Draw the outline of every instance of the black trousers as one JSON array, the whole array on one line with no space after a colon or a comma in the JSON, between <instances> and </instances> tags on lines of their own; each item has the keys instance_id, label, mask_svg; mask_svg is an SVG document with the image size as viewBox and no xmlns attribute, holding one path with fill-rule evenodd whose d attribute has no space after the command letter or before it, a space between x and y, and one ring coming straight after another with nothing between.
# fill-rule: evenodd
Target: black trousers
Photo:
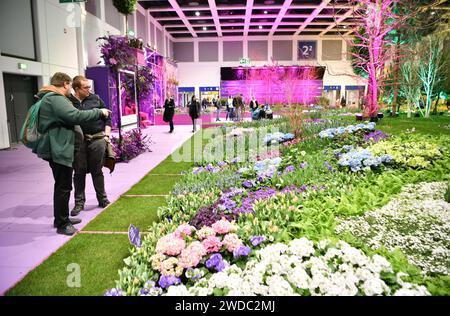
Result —
<instances>
[{"instance_id":1,"label":"black trousers","mask_svg":"<svg viewBox=\"0 0 450 316\"><path fill-rule=\"evenodd\" d=\"M49 161L50 167L51 167L55 183L54 184L53 206L54 212L54 225L58 228L63 228L69 224L69 205L70 193L72 189L72 177L73 169L69 167L56 163L52 161Z\"/></svg>"},{"instance_id":2,"label":"black trousers","mask_svg":"<svg viewBox=\"0 0 450 316\"><path fill-rule=\"evenodd\" d=\"M91 175L97 199L99 203L107 199L107 196L105 191L104 176L102 170L106 146L105 140L103 139L95 139L91 141L84 141L79 150L75 152L74 169L74 178L73 176L75 190L74 195L76 205L84 205L86 201L85 190L86 174L90 173Z\"/></svg>"},{"instance_id":3,"label":"black trousers","mask_svg":"<svg viewBox=\"0 0 450 316\"><path fill-rule=\"evenodd\" d=\"M169 122L170 127L170 131L173 131L174 129L173 119L172 118Z\"/></svg>"}]
</instances>

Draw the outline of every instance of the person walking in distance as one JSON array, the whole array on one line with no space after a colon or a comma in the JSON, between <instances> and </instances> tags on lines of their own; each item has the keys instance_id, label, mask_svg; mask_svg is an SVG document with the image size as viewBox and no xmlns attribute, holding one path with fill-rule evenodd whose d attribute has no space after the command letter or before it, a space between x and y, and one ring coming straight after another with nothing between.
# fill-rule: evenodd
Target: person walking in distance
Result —
<instances>
[{"instance_id":1,"label":"person walking in distance","mask_svg":"<svg viewBox=\"0 0 450 316\"><path fill-rule=\"evenodd\" d=\"M201 106L197 99L195 95L194 95L189 105L189 114L192 120L193 124L193 131L191 132L195 132L196 130L196 126L197 120L200 116L201 112Z\"/></svg>"},{"instance_id":2,"label":"person walking in distance","mask_svg":"<svg viewBox=\"0 0 450 316\"><path fill-rule=\"evenodd\" d=\"M83 134L83 138L78 150L75 151L74 162L74 178L73 176L75 205L71 212L71 216L77 216L84 208L86 200L85 191L86 174L90 172L99 207L105 208L110 203L106 195L104 179L102 168L104 164L106 146L109 141L111 130L111 118L105 119L101 118L95 121L81 123L80 126ZM97 109L104 109L105 105L99 96L90 92L91 87L88 80L83 76L76 76L73 80L72 87L75 93L69 96L69 98L75 108L82 111Z\"/></svg>"},{"instance_id":3,"label":"person walking in distance","mask_svg":"<svg viewBox=\"0 0 450 316\"><path fill-rule=\"evenodd\" d=\"M108 118L111 112L106 109L93 108L92 110L80 111L73 106L68 97L70 95L72 79L66 73L55 73L50 80L50 86L43 87L38 94L38 98L43 98L38 118L38 130L41 135L38 145L34 152L41 158L48 161L54 177L53 207L54 213L54 226L59 234L72 235L77 231L72 225L82 222L77 218L69 218L69 205L70 193L72 189L72 179L74 156L74 141L75 137L74 126L89 122L97 121L102 117Z\"/></svg>"},{"instance_id":4,"label":"person walking in distance","mask_svg":"<svg viewBox=\"0 0 450 316\"><path fill-rule=\"evenodd\" d=\"M163 119L165 122L169 122L170 128L169 134L170 133L172 133L174 129L173 119L175 111L175 105L174 98L172 95L171 97L165 100L164 109Z\"/></svg>"}]
</instances>

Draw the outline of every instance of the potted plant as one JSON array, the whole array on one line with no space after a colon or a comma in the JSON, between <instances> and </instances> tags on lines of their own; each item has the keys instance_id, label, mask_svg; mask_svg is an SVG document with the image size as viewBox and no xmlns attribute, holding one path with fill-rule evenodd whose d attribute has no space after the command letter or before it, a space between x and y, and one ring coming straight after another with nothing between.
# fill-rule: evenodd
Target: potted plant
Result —
<instances>
[{"instance_id":1,"label":"potted plant","mask_svg":"<svg viewBox=\"0 0 450 316\"><path fill-rule=\"evenodd\" d=\"M126 21L125 26L126 24L125 31L127 34L128 32L128 15L133 14L136 10L136 8L137 0L113 0L113 4L119 12L125 15Z\"/></svg>"}]
</instances>

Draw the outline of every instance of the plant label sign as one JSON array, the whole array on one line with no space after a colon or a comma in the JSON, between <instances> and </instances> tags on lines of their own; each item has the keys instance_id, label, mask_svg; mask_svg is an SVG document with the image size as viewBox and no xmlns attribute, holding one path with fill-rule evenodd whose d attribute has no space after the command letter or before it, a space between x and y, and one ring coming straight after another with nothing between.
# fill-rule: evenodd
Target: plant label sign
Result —
<instances>
[{"instance_id":1,"label":"plant label sign","mask_svg":"<svg viewBox=\"0 0 450 316\"><path fill-rule=\"evenodd\" d=\"M316 41L298 41L298 60L315 60L316 58Z\"/></svg>"},{"instance_id":2,"label":"plant label sign","mask_svg":"<svg viewBox=\"0 0 450 316\"><path fill-rule=\"evenodd\" d=\"M134 225L130 224L128 234L129 239L130 243L139 248L141 245L141 239L140 235L139 228L135 227Z\"/></svg>"}]
</instances>

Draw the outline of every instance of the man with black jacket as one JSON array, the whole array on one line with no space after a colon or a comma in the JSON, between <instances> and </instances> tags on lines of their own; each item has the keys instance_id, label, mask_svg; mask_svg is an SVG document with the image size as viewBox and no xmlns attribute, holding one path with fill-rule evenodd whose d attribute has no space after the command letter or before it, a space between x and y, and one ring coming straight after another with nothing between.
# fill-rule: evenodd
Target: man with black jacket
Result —
<instances>
[{"instance_id":1,"label":"man with black jacket","mask_svg":"<svg viewBox=\"0 0 450 316\"><path fill-rule=\"evenodd\" d=\"M99 207L105 207L110 203L107 197L105 190L104 178L102 170L104 163L106 144L109 140L111 129L111 119L101 119L94 121L82 123L80 125L84 137L80 140L79 149L75 151L74 168L74 188L75 206L71 212L71 216L76 216L83 210L86 199L85 194L85 182L87 173L91 173L93 184L95 189ZM81 111L95 109L100 109L105 108L105 104L98 95L90 93L90 87L89 82L84 76L76 76L73 80L72 87L75 93L69 97L75 107Z\"/></svg>"},{"instance_id":2,"label":"man with black jacket","mask_svg":"<svg viewBox=\"0 0 450 316\"><path fill-rule=\"evenodd\" d=\"M53 206L54 212L54 226L59 234L72 235L78 231L72 226L82 221L77 218L69 218L69 206L70 192L72 189L72 179L74 155L74 147L75 137L74 126L87 122L100 119L102 116L109 117L110 113L107 109L94 109L87 111L80 111L73 107L71 103L67 98L70 94L71 84L72 80L66 73L55 73L52 77L50 83L52 85L43 87L38 94L38 98L43 99L39 114L38 132L42 135L37 147L33 152L41 158L49 162L53 174L54 180Z\"/></svg>"}]
</instances>

